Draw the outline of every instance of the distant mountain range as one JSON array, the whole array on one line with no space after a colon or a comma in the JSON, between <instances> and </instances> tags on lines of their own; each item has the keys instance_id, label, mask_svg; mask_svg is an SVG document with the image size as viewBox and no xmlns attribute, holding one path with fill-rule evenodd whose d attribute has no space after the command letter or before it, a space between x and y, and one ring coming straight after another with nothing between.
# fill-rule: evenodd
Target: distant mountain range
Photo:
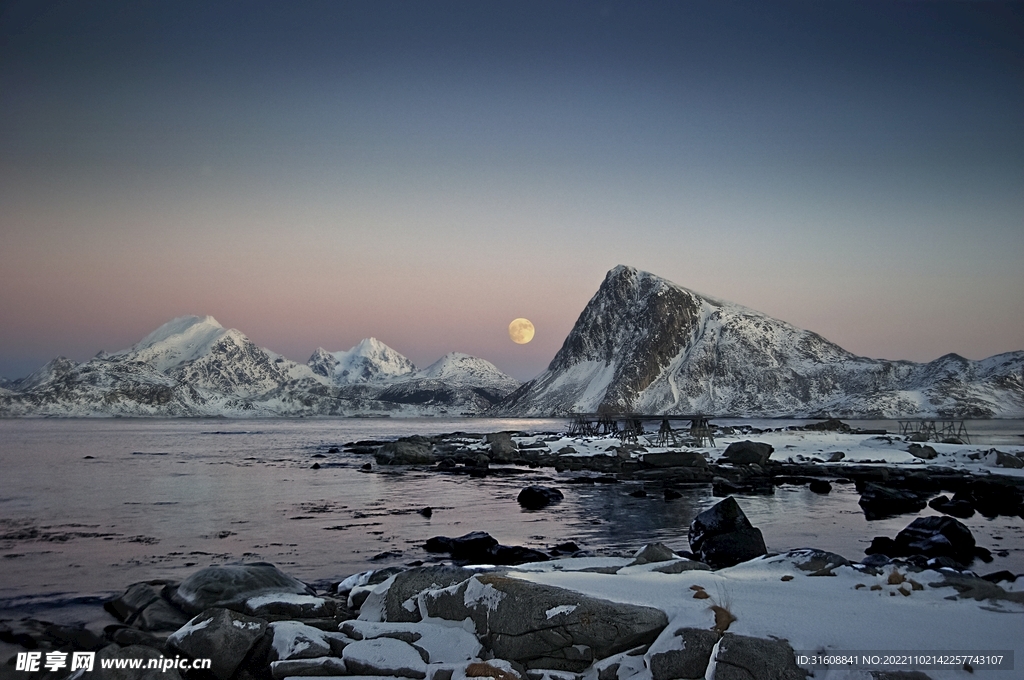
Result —
<instances>
[{"instance_id":1,"label":"distant mountain range","mask_svg":"<svg viewBox=\"0 0 1024 680\"><path fill-rule=\"evenodd\" d=\"M238 330L222 328L211 316L172 319L131 348L76 364L61 356L31 375L16 381L0 381L0 416L299 416L448 415L545 416L584 412L639 412L655 414L704 414L720 416L1024 418L1024 352L1011 352L975 362L951 353L927 364L859 357L820 336L742 306L696 293L648 273L621 265L611 270L544 373L522 385L485 360L453 352L424 369L373 337L344 352L317 349L304 365L257 346Z\"/></svg>"},{"instance_id":2,"label":"distant mountain range","mask_svg":"<svg viewBox=\"0 0 1024 680\"><path fill-rule=\"evenodd\" d=\"M1024 418L1024 352L1010 352L974 362L952 353L928 363L879 360L856 356L822 337L750 309L690 291L657 276L620 265L611 270L544 373L523 385L494 408L494 414L529 416L601 411L739 416L848 417L893 418L902 416L984 418Z\"/></svg>"},{"instance_id":3,"label":"distant mountain range","mask_svg":"<svg viewBox=\"0 0 1024 680\"><path fill-rule=\"evenodd\" d=\"M61 356L27 377L0 385L0 416L50 415L57 416L210 416L247 417L262 416L480 414L520 385L486 360L452 352L421 371L409 359L374 338L366 339L348 351L330 353L319 347L306 364L300 364L256 345L237 329L225 329L212 317L187 316L171 320L129 349L100 355L79 365Z\"/></svg>"}]
</instances>

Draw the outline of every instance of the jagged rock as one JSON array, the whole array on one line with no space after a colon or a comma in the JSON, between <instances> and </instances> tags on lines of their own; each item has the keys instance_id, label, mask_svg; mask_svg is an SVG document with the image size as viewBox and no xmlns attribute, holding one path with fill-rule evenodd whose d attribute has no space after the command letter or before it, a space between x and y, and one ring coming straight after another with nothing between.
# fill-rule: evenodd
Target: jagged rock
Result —
<instances>
[{"instance_id":1,"label":"jagged rock","mask_svg":"<svg viewBox=\"0 0 1024 680\"><path fill-rule=\"evenodd\" d=\"M523 489L519 494L517 498L517 502L526 509L535 510L541 509L552 503L561 501L564 497L561 491L555 488L538 485L532 485Z\"/></svg>"},{"instance_id":2,"label":"jagged rock","mask_svg":"<svg viewBox=\"0 0 1024 680\"><path fill-rule=\"evenodd\" d=\"M375 454L375 460L380 465L408 465L429 464L433 463L432 446L426 441L404 441L400 440L382 445Z\"/></svg>"},{"instance_id":3,"label":"jagged rock","mask_svg":"<svg viewBox=\"0 0 1024 680\"><path fill-rule=\"evenodd\" d=\"M689 628L682 628L669 635L667 630L652 644L646 656L653 680L702 680L705 676L714 646L718 641L718 636L714 631Z\"/></svg>"},{"instance_id":4,"label":"jagged rock","mask_svg":"<svg viewBox=\"0 0 1024 680\"><path fill-rule=\"evenodd\" d=\"M729 497L696 516L689 527L688 537L691 550L701 561L716 569L731 566L768 553L761 532L752 526L734 499Z\"/></svg>"},{"instance_id":5,"label":"jagged rock","mask_svg":"<svg viewBox=\"0 0 1024 680\"><path fill-rule=\"evenodd\" d=\"M772 640L738 635L726 632L722 637L716 657L715 680L806 680L808 672L797 666L793 649L784 640Z\"/></svg>"},{"instance_id":6,"label":"jagged rock","mask_svg":"<svg viewBox=\"0 0 1024 680\"><path fill-rule=\"evenodd\" d=\"M700 453L688 451L668 451L670 452L650 453L645 454L640 458L645 465L657 468L680 467L707 467L707 461Z\"/></svg>"},{"instance_id":7,"label":"jagged rock","mask_svg":"<svg viewBox=\"0 0 1024 680\"><path fill-rule=\"evenodd\" d=\"M765 465L774 449L771 445L760 442L755 442L748 440L731 443L726 449L721 458L722 461L731 463L737 465L745 465L756 464L761 466Z\"/></svg>"},{"instance_id":8,"label":"jagged rock","mask_svg":"<svg viewBox=\"0 0 1024 680\"><path fill-rule=\"evenodd\" d=\"M868 482L863 485L859 502L868 520L875 520L919 511L925 507L925 501L914 492L895 489Z\"/></svg>"},{"instance_id":9,"label":"jagged rock","mask_svg":"<svg viewBox=\"0 0 1024 680\"><path fill-rule=\"evenodd\" d=\"M325 632L319 629L294 621L277 621L269 624L268 631L272 638L272 644L269 659L272 661L315 658L332 655L332 647Z\"/></svg>"},{"instance_id":10,"label":"jagged rock","mask_svg":"<svg viewBox=\"0 0 1024 680\"><path fill-rule=\"evenodd\" d=\"M181 680L180 674L177 669L169 668L165 671L158 668L151 669L147 668L137 669L121 668L103 668L104 660L123 659L143 659L143 666L147 666L149 659L160 659L164 656L157 650L149 646L134 645L123 647L115 645L110 645L101 649L97 652L94 664L94 672L85 676L100 680Z\"/></svg>"},{"instance_id":11,"label":"jagged rock","mask_svg":"<svg viewBox=\"0 0 1024 680\"><path fill-rule=\"evenodd\" d=\"M274 680L283 680L289 677L329 677L350 675L343 660L338 658L330 657L320 657L322 658L301 659L274 661L270 663L270 671Z\"/></svg>"},{"instance_id":12,"label":"jagged rock","mask_svg":"<svg viewBox=\"0 0 1024 680\"><path fill-rule=\"evenodd\" d=\"M530 583L494 574L481 574L446 589L426 591L418 600L429 616L454 621L472 620L485 647L497 657L524 664L529 668L554 668L560 670L582 671L591 661L653 641L668 622L664 612L653 608L604 601L561 588Z\"/></svg>"},{"instance_id":13,"label":"jagged rock","mask_svg":"<svg viewBox=\"0 0 1024 680\"><path fill-rule=\"evenodd\" d=\"M212 660L211 672L220 680L228 680L235 672L255 644L264 634L267 628L267 621L222 608L211 608L196 616L166 639L168 647L193 658L208 658Z\"/></svg>"},{"instance_id":14,"label":"jagged rock","mask_svg":"<svg viewBox=\"0 0 1024 680\"><path fill-rule=\"evenodd\" d=\"M513 461L518 454L518 446L512 441L510 433L506 432L489 433L485 437L485 443L490 444L490 457L493 462L502 463L509 463Z\"/></svg>"},{"instance_id":15,"label":"jagged rock","mask_svg":"<svg viewBox=\"0 0 1024 680\"><path fill-rule=\"evenodd\" d=\"M908 452L913 456L917 458L928 460L936 458L938 454L934 448L927 445L911 444L908 448Z\"/></svg>"},{"instance_id":16,"label":"jagged rock","mask_svg":"<svg viewBox=\"0 0 1024 680\"><path fill-rule=\"evenodd\" d=\"M253 564L209 567L194 573L182 582L171 600L189 613L195 613L214 607L223 607L243 611L245 600L268 593L288 593L313 596L313 591L303 583L279 571L274 565L266 563L251 563Z\"/></svg>"},{"instance_id":17,"label":"jagged rock","mask_svg":"<svg viewBox=\"0 0 1024 680\"><path fill-rule=\"evenodd\" d=\"M349 674L378 675L390 675L421 680L426 677L426 664L418 651L409 644L393 638L382 637L355 642L345 647L342 657Z\"/></svg>"}]
</instances>

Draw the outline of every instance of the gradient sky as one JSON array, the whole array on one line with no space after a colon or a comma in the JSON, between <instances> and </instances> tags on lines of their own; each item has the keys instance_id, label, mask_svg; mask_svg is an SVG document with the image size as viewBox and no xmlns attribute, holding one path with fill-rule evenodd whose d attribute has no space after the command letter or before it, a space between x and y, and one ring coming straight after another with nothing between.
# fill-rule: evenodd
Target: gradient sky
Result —
<instances>
[{"instance_id":1,"label":"gradient sky","mask_svg":"<svg viewBox=\"0 0 1024 680\"><path fill-rule=\"evenodd\" d=\"M0 376L19 377L59 354L77 360L129 346L175 315L210 314L264 346L301 362L319 345L334 352L374 335L423 367L453 349L484 357L520 380L543 371L609 268L625 263L815 331L851 351L872 357L926 361L952 351L974 359L1024 348L1024 5L993 2L367 2L8 2L0 17ZM507 339L506 324L520 315L536 323L536 339L523 347Z\"/></svg>"}]
</instances>

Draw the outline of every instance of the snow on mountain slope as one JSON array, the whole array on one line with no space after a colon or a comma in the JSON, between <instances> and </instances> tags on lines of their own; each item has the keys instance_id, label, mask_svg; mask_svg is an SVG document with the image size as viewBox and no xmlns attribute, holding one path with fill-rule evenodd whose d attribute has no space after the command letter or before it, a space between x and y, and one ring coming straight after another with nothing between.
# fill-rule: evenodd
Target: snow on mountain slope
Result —
<instances>
[{"instance_id":1,"label":"snow on mountain slope","mask_svg":"<svg viewBox=\"0 0 1024 680\"><path fill-rule=\"evenodd\" d=\"M164 324L129 349L106 355L106 358L142 362L148 364L158 371L164 372L207 354L212 346L228 332L211 316L184 316L172 320Z\"/></svg>"},{"instance_id":2,"label":"snow on mountain slope","mask_svg":"<svg viewBox=\"0 0 1024 680\"><path fill-rule=\"evenodd\" d=\"M695 293L651 274L620 265L610 271L545 372L516 391L495 408L498 413L514 415L541 415L570 412L704 413L713 415L892 417L904 415L959 415L963 417L1021 417L1024 413L1024 351L973 362L951 354L926 364L868 359L856 356L818 335L742 306Z\"/></svg>"},{"instance_id":3,"label":"snow on mountain slope","mask_svg":"<svg viewBox=\"0 0 1024 680\"><path fill-rule=\"evenodd\" d=\"M446 355L426 368L411 374L382 391L378 398L384 401L406 404L435 405L445 404L461 412L475 412L484 410L519 387L519 382L502 372L490 362L463 353L453 352Z\"/></svg>"},{"instance_id":4,"label":"snow on mountain slope","mask_svg":"<svg viewBox=\"0 0 1024 680\"><path fill-rule=\"evenodd\" d=\"M336 385L390 381L413 373L416 369L413 363L400 353L376 339L371 337L362 341L349 350L331 353L320 347L315 351L307 363L313 372L326 378Z\"/></svg>"}]
</instances>

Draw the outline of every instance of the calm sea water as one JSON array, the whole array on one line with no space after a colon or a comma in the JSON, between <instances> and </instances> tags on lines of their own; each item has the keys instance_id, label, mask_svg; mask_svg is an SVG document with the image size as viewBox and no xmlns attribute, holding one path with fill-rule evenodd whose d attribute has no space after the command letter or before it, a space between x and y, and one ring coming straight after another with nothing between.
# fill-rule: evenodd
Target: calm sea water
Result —
<instances>
[{"instance_id":1,"label":"calm sea water","mask_svg":"<svg viewBox=\"0 0 1024 680\"><path fill-rule=\"evenodd\" d=\"M717 502L708 488L693 490L671 503L658 496L632 498L633 483L587 486L565 484L568 476L537 469L515 477L475 479L412 471L360 472L368 457L344 454L313 455L349 441L457 431L565 431L565 420L459 419L408 419L238 420L0 420L0 618L27 613L70 621L79 615L76 605L92 606L133 582L155 578L182 578L200 567L243 561L269 561L303 580L324 583L365 569L431 559L420 547L427 537L485 530L503 543L545 548L571 539L585 549L633 551L649 541L662 541L677 549L687 549L686 530L694 515ZM780 487L774 496L738 498L747 515L763 532L770 551L813 546L858 559L874 535L895 535L913 516L867 523L852 486L837 486L832 494L820 497L801 487ZM980 545L1010 554L974 568L983 573L1005 568L1024 573L1024 519L967 520ZM987 445L1020 444L1023 421L975 421L968 424L974 442ZM515 499L520 489L531 482L557 485L567 496L562 503L538 512L521 511ZM897 430L893 421L848 421L857 427ZM799 421L745 421L761 427L782 427ZM416 512L427 505L435 510L429 520Z\"/></svg>"}]
</instances>

